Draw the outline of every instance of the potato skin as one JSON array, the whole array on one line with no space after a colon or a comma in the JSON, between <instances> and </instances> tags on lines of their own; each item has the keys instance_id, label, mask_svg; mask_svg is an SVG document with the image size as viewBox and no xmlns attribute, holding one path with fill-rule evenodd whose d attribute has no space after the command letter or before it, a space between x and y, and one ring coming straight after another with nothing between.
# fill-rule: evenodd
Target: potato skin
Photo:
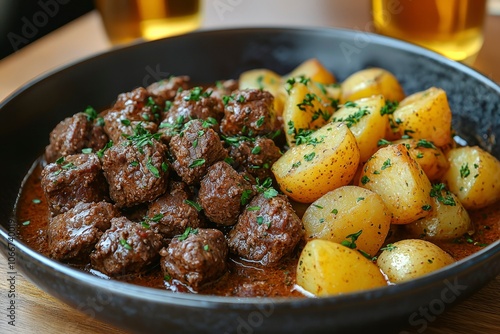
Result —
<instances>
[{"instance_id":1,"label":"potato skin","mask_svg":"<svg viewBox=\"0 0 500 334\"><path fill-rule=\"evenodd\" d=\"M383 95L386 100L395 101L401 101L405 96L405 94L402 87L395 76L387 70L379 68L368 68L354 73L344 80L342 84L342 91L341 102L343 103L374 95Z\"/></svg>"},{"instance_id":2,"label":"potato skin","mask_svg":"<svg viewBox=\"0 0 500 334\"><path fill-rule=\"evenodd\" d=\"M479 147L475 146L473 147L462 147L451 149L446 155L449 162L450 166L443 178L449 190L455 194L466 209L479 209L497 202L500 198L500 162L493 156Z\"/></svg>"},{"instance_id":3,"label":"potato skin","mask_svg":"<svg viewBox=\"0 0 500 334\"><path fill-rule=\"evenodd\" d=\"M391 283L399 283L411 280L420 277L451 264L455 262L453 257L434 244L428 241L417 239L405 239L390 245L378 256L377 264L387 277Z\"/></svg>"},{"instance_id":4,"label":"potato skin","mask_svg":"<svg viewBox=\"0 0 500 334\"><path fill-rule=\"evenodd\" d=\"M446 156L442 150L431 142L424 139L416 140L418 139L403 139L393 142L393 144L404 144L409 150L412 156L420 165L431 182L436 182L440 181L442 177L449 167L449 163Z\"/></svg>"},{"instance_id":5,"label":"potato skin","mask_svg":"<svg viewBox=\"0 0 500 334\"><path fill-rule=\"evenodd\" d=\"M398 127L400 136L408 135L416 139L425 139L431 141L438 147L446 147L452 145L451 126L452 113L450 109L445 90L438 88L432 87L427 90L415 93L407 97L402 101L393 113L393 117Z\"/></svg>"},{"instance_id":6,"label":"potato skin","mask_svg":"<svg viewBox=\"0 0 500 334\"><path fill-rule=\"evenodd\" d=\"M323 64L315 58L312 58L305 61L295 68L292 72L285 76L285 80L287 78L303 76L309 78L313 81L323 84L331 84L336 82L335 76L329 70L325 68Z\"/></svg>"},{"instance_id":7,"label":"potato skin","mask_svg":"<svg viewBox=\"0 0 500 334\"><path fill-rule=\"evenodd\" d=\"M311 140L315 144L303 144L292 147L279 158L273 165L271 169L282 192L294 200L303 203L311 203L330 191L341 186L349 184L357 169L359 162L359 150L354 136L344 123L333 124L329 123L311 135Z\"/></svg>"},{"instance_id":8,"label":"potato skin","mask_svg":"<svg viewBox=\"0 0 500 334\"><path fill-rule=\"evenodd\" d=\"M431 184L421 167L411 156L405 145L401 144L395 144L380 148L365 165L360 177L360 186L372 190L381 196L391 215L391 224L407 224L425 216L429 213L426 209L431 202L430 196Z\"/></svg>"},{"instance_id":9,"label":"potato skin","mask_svg":"<svg viewBox=\"0 0 500 334\"><path fill-rule=\"evenodd\" d=\"M372 256L376 254L384 242L389 230L391 219L386 206L379 195L367 189L355 186L343 186L327 193L311 204L305 212L302 219L305 230L305 236L306 240L315 239L322 239L340 243L348 238L346 236L362 231L355 243L357 248L367 253Z\"/></svg>"},{"instance_id":10,"label":"potato skin","mask_svg":"<svg viewBox=\"0 0 500 334\"><path fill-rule=\"evenodd\" d=\"M450 196L454 199L455 205L447 205L442 203L435 197L432 198L432 209L427 216L404 226L411 237L417 238L421 238L432 241L439 240L452 240L460 237L467 233L471 235L474 233L474 227L468 213L456 196L449 191L445 196Z\"/></svg>"},{"instance_id":11,"label":"potato skin","mask_svg":"<svg viewBox=\"0 0 500 334\"><path fill-rule=\"evenodd\" d=\"M386 286L387 282L380 270L375 264L367 259L357 251L327 240L315 239L307 243L301 254L297 268L297 284L314 295L319 296L324 296L342 294L351 292L371 289Z\"/></svg>"}]
</instances>

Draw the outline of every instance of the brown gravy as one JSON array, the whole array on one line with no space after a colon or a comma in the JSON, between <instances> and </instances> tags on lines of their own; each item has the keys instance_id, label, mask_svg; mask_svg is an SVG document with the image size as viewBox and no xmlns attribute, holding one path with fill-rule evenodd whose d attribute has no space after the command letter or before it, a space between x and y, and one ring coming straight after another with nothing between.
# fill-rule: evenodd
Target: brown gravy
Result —
<instances>
[{"instance_id":1,"label":"brown gravy","mask_svg":"<svg viewBox=\"0 0 500 334\"><path fill-rule=\"evenodd\" d=\"M204 287L196 293L211 295L232 296L299 297L304 296L295 285L296 267L301 247L300 245L295 253L275 267L270 268L232 256L230 260L228 272L216 282ZM49 212L40 182L41 167L39 161L28 178L21 192L16 212L19 225L19 238L35 250L48 257L48 251L46 231L48 223ZM468 212L475 225L476 231L472 237L463 237L457 240L435 243L449 253L457 260L461 259L474 253L500 238L500 206L498 202L491 206L480 210ZM181 292L190 292L189 288L174 280L170 282L165 281L158 265L144 274L121 277L116 279L138 285ZM88 264L75 265L75 267L95 274ZM303 210L303 206L296 208L298 213Z\"/></svg>"}]
</instances>

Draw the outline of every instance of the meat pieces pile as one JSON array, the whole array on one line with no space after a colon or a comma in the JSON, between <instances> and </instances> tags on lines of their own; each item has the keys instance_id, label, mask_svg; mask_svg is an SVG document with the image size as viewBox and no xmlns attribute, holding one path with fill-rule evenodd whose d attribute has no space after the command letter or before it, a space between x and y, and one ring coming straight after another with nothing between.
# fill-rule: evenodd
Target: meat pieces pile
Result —
<instances>
[{"instance_id":1,"label":"meat pieces pile","mask_svg":"<svg viewBox=\"0 0 500 334\"><path fill-rule=\"evenodd\" d=\"M226 273L229 254L267 265L275 265L294 250L303 234L303 226L286 197L273 189L273 176L269 168L282 154L273 139L281 127L274 111L272 95L266 91L253 89L238 90L236 81L227 81L212 87L190 87L189 77L179 76L158 82L146 88L141 87L119 95L111 108L99 113L90 107L62 121L53 129L45 154L46 165L42 172L42 186L51 214L47 232L51 257L62 261L91 264L92 268L112 277L140 273L159 264L164 274L196 290L219 279Z\"/></svg>"}]
</instances>

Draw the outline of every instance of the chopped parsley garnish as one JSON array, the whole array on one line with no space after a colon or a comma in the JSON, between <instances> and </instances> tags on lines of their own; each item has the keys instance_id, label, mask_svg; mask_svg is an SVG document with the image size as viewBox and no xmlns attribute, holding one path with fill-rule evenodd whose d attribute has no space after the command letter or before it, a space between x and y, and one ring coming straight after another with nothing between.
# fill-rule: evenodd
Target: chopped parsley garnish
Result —
<instances>
[{"instance_id":1,"label":"chopped parsley garnish","mask_svg":"<svg viewBox=\"0 0 500 334\"><path fill-rule=\"evenodd\" d=\"M122 124L126 126L130 126L131 123L130 120L126 119L122 119L120 120L121 124Z\"/></svg>"},{"instance_id":2,"label":"chopped parsley garnish","mask_svg":"<svg viewBox=\"0 0 500 334\"><path fill-rule=\"evenodd\" d=\"M469 176L470 174L470 170L467 162L460 167L460 174L461 178L465 178Z\"/></svg>"},{"instance_id":3,"label":"chopped parsley garnish","mask_svg":"<svg viewBox=\"0 0 500 334\"><path fill-rule=\"evenodd\" d=\"M28 226L30 223L30 221L28 220L26 221L25 221L21 224L24 226Z\"/></svg>"},{"instance_id":4,"label":"chopped parsley garnish","mask_svg":"<svg viewBox=\"0 0 500 334\"><path fill-rule=\"evenodd\" d=\"M190 227L187 227L183 233L183 234L177 237L177 238L179 241L183 241L188 238L188 237L190 234L194 234L194 235L198 234L198 229L194 229Z\"/></svg>"},{"instance_id":5,"label":"chopped parsley garnish","mask_svg":"<svg viewBox=\"0 0 500 334\"><path fill-rule=\"evenodd\" d=\"M346 239L351 239L349 240L345 240L341 242L342 245L347 247L351 249L355 249L357 246L356 247L356 242L359 237L362 233L362 229L357 232L346 236Z\"/></svg>"},{"instance_id":6,"label":"chopped parsley garnish","mask_svg":"<svg viewBox=\"0 0 500 334\"><path fill-rule=\"evenodd\" d=\"M184 96L184 98L182 98L186 101L199 101L201 98L206 97L210 97L212 93L212 91L208 91L204 92L203 91L202 87L194 87L194 88L190 90L188 95Z\"/></svg>"},{"instance_id":7,"label":"chopped parsley garnish","mask_svg":"<svg viewBox=\"0 0 500 334\"><path fill-rule=\"evenodd\" d=\"M195 159L189 166L189 168L193 168L201 166L206 163L204 162L207 160L203 159Z\"/></svg>"},{"instance_id":8,"label":"chopped parsley garnish","mask_svg":"<svg viewBox=\"0 0 500 334\"><path fill-rule=\"evenodd\" d=\"M260 206L250 206L246 208L248 209L246 210L251 211L256 211L260 210Z\"/></svg>"},{"instance_id":9,"label":"chopped parsley garnish","mask_svg":"<svg viewBox=\"0 0 500 334\"><path fill-rule=\"evenodd\" d=\"M364 175L361 179L361 183L364 185L368 183L369 181L370 183L370 180L368 176Z\"/></svg>"},{"instance_id":10,"label":"chopped parsley garnish","mask_svg":"<svg viewBox=\"0 0 500 334\"><path fill-rule=\"evenodd\" d=\"M199 212L203 209L202 208L200 204L194 201L188 200L187 199L183 202L191 206Z\"/></svg>"},{"instance_id":11,"label":"chopped parsley garnish","mask_svg":"<svg viewBox=\"0 0 500 334\"><path fill-rule=\"evenodd\" d=\"M140 153L144 153L143 148L145 145L153 146L153 140L157 140L161 137L161 133L152 134L139 123L135 128L133 135L128 135L124 134L124 136L128 141L129 144L132 144L137 147Z\"/></svg>"},{"instance_id":12,"label":"chopped parsley garnish","mask_svg":"<svg viewBox=\"0 0 500 334\"><path fill-rule=\"evenodd\" d=\"M311 153L304 155L304 159L309 162L310 161L312 161L313 160L315 156L315 152L311 152Z\"/></svg>"},{"instance_id":13,"label":"chopped parsley garnish","mask_svg":"<svg viewBox=\"0 0 500 334\"><path fill-rule=\"evenodd\" d=\"M82 153L87 154L91 154L93 150L92 148L83 148L82 151Z\"/></svg>"},{"instance_id":14,"label":"chopped parsley garnish","mask_svg":"<svg viewBox=\"0 0 500 334\"><path fill-rule=\"evenodd\" d=\"M297 104L297 108L298 106L299 110L306 111L306 107L313 107L313 103L312 102L316 99L316 95L315 94L307 93L301 103Z\"/></svg>"},{"instance_id":15,"label":"chopped parsley garnish","mask_svg":"<svg viewBox=\"0 0 500 334\"><path fill-rule=\"evenodd\" d=\"M330 212L336 215L337 213L338 215L338 210L336 209L334 209Z\"/></svg>"},{"instance_id":16,"label":"chopped parsley garnish","mask_svg":"<svg viewBox=\"0 0 500 334\"><path fill-rule=\"evenodd\" d=\"M166 162L162 162L161 167L161 168L163 172L167 172L169 167L169 166Z\"/></svg>"},{"instance_id":17,"label":"chopped parsley garnish","mask_svg":"<svg viewBox=\"0 0 500 334\"><path fill-rule=\"evenodd\" d=\"M358 107L358 106L355 102L349 101L346 102L342 105L345 107Z\"/></svg>"},{"instance_id":18,"label":"chopped parsley garnish","mask_svg":"<svg viewBox=\"0 0 500 334\"><path fill-rule=\"evenodd\" d=\"M436 149L436 146L430 141L428 141L424 139L419 139L416 145L417 148L421 147L428 148Z\"/></svg>"},{"instance_id":19,"label":"chopped parsley garnish","mask_svg":"<svg viewBox=\"0 0 500 334\"><path fill-rule=\"evenodd\" d=\"M135 167L139 166L139 162L137 161L133 161L129 164L131 167Z\"/></svg>"},{"instance_id":20,"label":"chopped parsley garnish","mask_svg":"<svg viewBox=\"0 0 500 334\"><path fill-rule=\"evenodd\" d=\"M316 204L312 204L313 206L319 209L323 209L324 207L320 205Z\"/></svg>"},{"instance_id":21,"label":"chopped parsley garnish","mask_svg":"<svg viewBox=\"0 0 500 334\"><path fill-rule=\"evenodd\" d=\"M379 146L389 145L393 143L392 142L385 139L380 139L377 144Z\"/></svg>"},{"instance_id":22,"label":"chopped parsley garnish","mask_svg":"<svg viewBox=\"0 0 500 334\"><path fill-rule=\"evenodd\" d=\"M108 142L104 147L96 152L96 155L100 158L102 158L104 154L105 151L113 146L113 141L111 140L109 141Z\"/></svg>"},{"instance_id":23,"label":"chopped parsley garnish","mask_svg":"<svg viewBox=\"0 0 500 334\"><path fill-rule=\"evenodd\" d=\"M209 127L217 125L218 123L216 119L212 117L208 117L207 119L203 120L202 125L203 128L209 128Z\"/></svg>"},{"instance_id":24,"label":"chopped parsley garnish","mask_svg":"<svg viewBox=\"0 0 500 334\"><path fill-rule=\"evenodd\" d=\"M422 205L422 209L425 211L430 211L432 208L432 206L428 204L427 204L423 206Z\"/></svg>"},{"instance_id":25,"label":"chopped parsley garnish","mask_svg":"<svg viewBox=\"0 0 500 334\"><path fill-rule=\"evenodd\" d=\"M146 163L146 166L151 173L157 178L160 178L160 173L157 167L153 165L151 156L149 157Z\"/></svg>"},{"instance_id":26,"label":"chopped parsley garnish","mask_svg":"<svg viewBox=\"0 0 500 334\"><path fill-rule=\"evenodd\" d=\"M32 200L32 203L36 204L40 204L41 202L41 200L36 198Z\"/></svg>"},{"instance_id":27,"label":"chopped parsley garnish","mask_svg":"<svg viewBox=\"0 0 500 334\"><path fill-rule=\"evenodd\" d=\"M256 182L257 182L256 188L259 193L262 193L265 198L268 199L272 198L278 195L278 191L273 188L272 185L272 179L268 176L261 184L260 179L256 178Z\"/></svg>"},{"instance_id":28,"label":"chopped parsley garnish","mask_svg":"<svg viewBox=\"0 0 500 334\"><path fill-rule=\"evenodd\" d=\"M171 108L173 104L172 101L167 100L165 103L164 112L168 112Z\"/></svg>"},{"instance_id":29,"label":"chopped parsley garnish","mask_svg":"<svg viewBox=\"0 0 500 334\"><path fill-rule=\"evenodd\" d=\"M264 124L265 118L264 116L260 116L258 120L256 122L256 126L259 127L260 127Z\"/></svg>"},{"instance_id":30,"label":"chopped parsley garnish","mask_svg":"<svg viewBox=\"0 0 500 334\"><path fill-rule=\"evenodd\" d=\"M85 115L86 113L87 119L88 121L92 121L96 119L98 117L98 113L97 112L93 107L89 106L88 105L84 111Z\"/></svg>"},{"instance_id":31,"label":"chopped parsley garnish","mask_svg":"<svg viewBox=\"0 0 500 334\"><path fill-rule=\"evenodd\" d=\"M384 247L383 247L379 250L383 251L387 250L388 251L392 251L396 249L398 247L396 246L391 243L388 244Z\"/></svg>"},{"instance_id":32,"label":"chopped parsley garnish","mask_svg":"<svg viewBox=\"0 0 500 334\"><path fill-rule=\"evenodd\" d=\"M206 243L203 247L204 251L209 251L209 245L207 244Z\"/></svg>"},{"instance_id":33,"label":"chopped parsley garnish","mask_svg":"<svg viewBox=\"0 0 500 334\"><path fill-rule=\"evenodd\" d=\"M132 246L128 243L128 241L124 239L120 239L120 241L119 241L121 245L122 246L126 249L128 250L132 250Z\"/></svg>"},{"instance_id":34,"label":"chopped parsley garnish","mask_svg":"<svg viewBox=\"0 0 500 334\"><path fill-rule=\"evenodd\" d=\"M245 205L248 204L249 201L252 194L252 190L248 189L244 189L241 195L240 202L241 205Z\"/></svg>"},{"instance_id":35,"label":"chopped parsley garnish","mask_svg":"<svg viewBox=\"0 0 500 334\"><path fill-rule=\"evenodd\" d=\"M431 197L435 197L437 200L445 205L451 206L455 206L457 204L456 203L450 192L446 189L446 187L443 183L439 183L432 186L432 188L430 194ZM443 191L445 195L443 197Z\"/></svg>"},{"instance_id":36,"label":"chopped parsley garnish","mask_svg":"<svg viewBox=\"0 0 500 334\"><path fill-rule=\"evenodd\" d=\"M251 151L252 154L259 154L261 151L261 147L259 146L255 146Z\"/></svg>"},{"instance_id":37,"label":"chopped parsley garnish","mask_svg":"<svg viewBox=\"0 0 500 334\"><path fill-rule=\"evenodd\" d=\"M389 115L393 114L397 107L398 107L399 103L398 101L391 101L387 100L384 106L381 108L380 113L382 115Z\"/></svg>"},{"instance_id":38,"label":"chopped parsley garnish","mask_svg":"<svg viewBox=\"0 0 500 334\"><path fill-rule=\"evenodd\" d=\"M366 109L359 109L359 110L353 113L348 115L347 117L341 118L334 118L333 120L336 122L344 122L347 126L349 128L358 123L359 123L362 118L363 117L370 114L370 112Z\"/></svg>"},{"instance_id":39,"label":"chopped parsley garnish","mask_svg":"<svg viewBox=\"0 0 500 334\"><path fill-rule=\"evenodd\" d=\"M64 164L65 158L63 155L62 157L58 158L55 162L56 164L61 165L63 162Z\"/></svg>"},{"instance_id":40,"label":"chopped parsley garnish","mask_svg":"<svg viewBox=\"0 0 500 334\"><path fill-rule=\"evenodd\" d=\"M383 162L383 164L381 168L381 170L384 170L392 166L390 159L387 159L387 160Z\"/></svg>"}]
</instances>

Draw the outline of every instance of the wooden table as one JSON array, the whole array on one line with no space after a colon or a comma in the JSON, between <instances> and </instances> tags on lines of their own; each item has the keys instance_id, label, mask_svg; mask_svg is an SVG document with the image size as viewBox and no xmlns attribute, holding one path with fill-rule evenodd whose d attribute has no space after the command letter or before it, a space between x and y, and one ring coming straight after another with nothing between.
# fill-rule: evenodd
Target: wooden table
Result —
<instances>
[{"instance_id":1,"label":"wooden table","mask_svg":"<svg viewBox=\"0 0 500 334\"><path fill-rule=\"evenodd\" d=\"M248 26L263 25L334 26L366 31L370 29L370 14L369 1L332 1L328 0L298 1L291 5L289 0L222 1L227 4L232 4L223 11L215 5L221 1L206 0L203 11L204 17L203 28L221 28L235 26ZM107 50L111 48L96 12L92 12L24 48L18 52L0 61L0 101L19 87L36 76L70 62ZM10 326L6 317L8 282L6 259L0 255L0 315L0 333L65 333L67 328L75 328L77 333L116 334L124 332L91 318L69 307L35 287L20 274L16 278L16 327ZM500 276L467 300L444 313L429 323L425 333L500 333ZM500 36L500 16L488 15L485 28L486 34L485 43L475 62L473 67L495 80L500 81L499 51L498 36ZM400 329L411 333L415 333L421 328L408 326ZM266 11L259 10L257 6L266 4Z\"/></svg>"}]
</instances>

